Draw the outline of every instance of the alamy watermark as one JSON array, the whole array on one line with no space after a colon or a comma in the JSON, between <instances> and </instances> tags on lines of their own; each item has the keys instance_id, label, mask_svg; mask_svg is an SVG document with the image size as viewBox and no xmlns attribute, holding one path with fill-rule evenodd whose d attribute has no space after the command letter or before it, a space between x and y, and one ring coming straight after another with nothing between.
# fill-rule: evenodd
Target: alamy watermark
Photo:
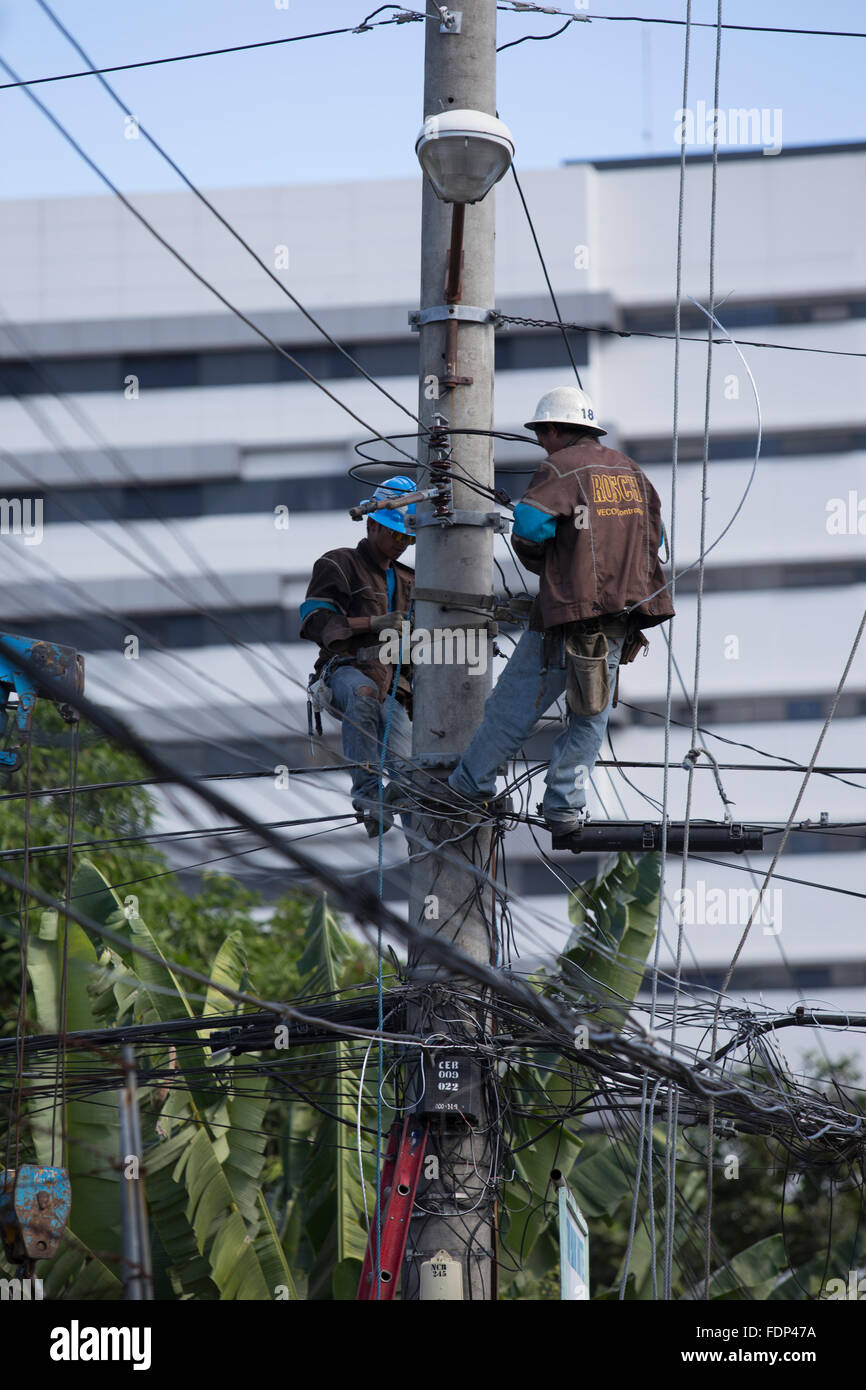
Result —
<instances>
[{"instance_id":1,"label":"alamy watermark","mask_svg":"<svg viewBox=\"0 0 866 1390\"><path fill-rule=\"evenodd\" d=\"M114 1361L131 1362L133 1371L146 1370L151 1367L151 1348L152 1328L145 1326L82 1326L77 1319L72 1319L69 1327L59 1326L52 1329L49 1356L54 1361Z\"/></svg>"},{"instance_id":2,"label":"alamy watermark","mask_svg":"<svg viewBox=\"0 0 866 1390\"><path fill-rule=\"evenodd\" d=\"M418 627L411 630L408 621L403 621L399 633L395 627L381 630L378 660L386 665L410 664L414 666L425 665L466 666L470 675L480 675L486 672L488 664L488 635L485 627L435 628L431 630Z\"/></svg>"},{"instance_id":3,"label":"alamy watermark","mask_svg":"<svg viewBox=\"0 0 866 1390\"><path fill-rule=\"evenodd\" d=\"M847 498L829 498L825 505L826 514L826 532L831 535L866 535L866 496L861 497L857 491L852 489L848 491Z\"/></svg>"},{"instance_id":4,"label":"alamy watermark","mask_svg":"<svg viewBox=\"0 0 866 1390\"><path fill-rule=\"evenodd\" d=\"M676 110L674 118L674 140L679 145L694 145L712 147L715 139L719 145L762 146L764 155L776 155L782 150L782 108L730 108L726 110L707 106L706 101L698 100L694 110L683 108Z\"/></svg>"},{"instance_id":5,"label":"alamy watermark","mask_svg":"<svg viewBox=\"0 0 866 1390\"><path fill-rule=\"evenodd\" d=\"M11 1278L0 1278L0 1301L41 1301L44 1297L44 1287L42 1279L33 1277L15 1277Z\"/></svg>"},{"instance_id":6,"label":"alamy watermark","mask_svg":"<svg viewBox=\"0 0 866 1390\"><path fill-rule=\"evenodd\" d=\"M0 498L0 535L22 535L26 545L36 545L41 543L43 538L43 498L17 497L12 499Z\"/></svg>"},{"instance_id":7,"label":"alamy watermark","mask_svg":"<svg viewBox=\"0 0 866 1390\"><path fill-rule=\"evenodd\" d=\"M750 921L761 925L764 935L776 936L782 931L782 889L777 887L761 896L756 888L708 888L705 880L698 880L695 889L681 888L674 893L674 910L676 922L681 925L744 926Z\"/></svg>"},{"instance_id":8,"label":"alamy watermark","mask_svg":"<svg viewBox=\"0 0 866 1390\"><path fill-rule=\"evenodd\" d=\"M848 1270L846 1279L840 1277L828 1279L825 1285L825 1297L830 1300L845 1300L858 1301L866 1299L866 1279L862 1270Z\"/></svg>"}]
</instances>

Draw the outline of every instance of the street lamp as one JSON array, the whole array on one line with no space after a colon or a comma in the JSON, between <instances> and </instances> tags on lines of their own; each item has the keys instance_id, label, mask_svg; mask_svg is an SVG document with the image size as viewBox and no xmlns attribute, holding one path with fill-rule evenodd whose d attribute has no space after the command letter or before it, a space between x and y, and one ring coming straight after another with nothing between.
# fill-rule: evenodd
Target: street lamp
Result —
<instances>
[{"instance_id":1,"label":"street lamp","mask_svg":"<svg viewBox=\"0 0 866 1390\"><path fill-rule=\"evenodd\" d=\"M463 109L448 111L427 117L416 141L416 155L438 198L447 203L464 205L482 200L494 185L504 176L511 164L514 152L514 142L510 132L503 122L481 111Z\"/></svg>"}]
</instances>

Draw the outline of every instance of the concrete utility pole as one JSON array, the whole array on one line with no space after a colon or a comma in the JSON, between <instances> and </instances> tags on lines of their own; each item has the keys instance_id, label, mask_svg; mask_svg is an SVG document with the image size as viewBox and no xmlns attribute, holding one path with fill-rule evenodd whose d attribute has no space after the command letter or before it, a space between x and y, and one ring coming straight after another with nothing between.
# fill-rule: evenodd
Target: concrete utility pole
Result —
<instances>
[{"instance_id":1,"label":"concrete utility pole","mask_svg":"<svg viewBox=\"0 0 866 1390\"><path fill-rule=\"evenodd\" d=\"M451 430L493 428L494 328L477 312L494 306L494 193L469 206L441 202L426 177L423 188L419 416L428 428L441 426L443 449L429 448L423 487L447 474L448 445L456 465L450 471L451 507L418 506L415 626L434 634L433 664L415 666L413 756L428 770L435 795L479 723L491 682L491 640L476 597L493 593L494 503L463 484L466 476L487 488L493 488L493 450L490 436L453 434ZM427 1158L411 1226L402 1279L403 1299L454 1298L489 1300L495 1296L493 1182L498 1145L488 1105L489 1087L467 1072L467 1054L448 1050L448 1042L476 1043L485 1027L484 1010L476 1006L472 1017L450 1005L459 982L417 954L410 962L410 979L423 990L411 1024L418 1036L441 1038L444 1047L427 1071L418 1112L430 1118ZM412 862L410 900L411 920L428 932L438 933L474 959L490 964L496 959L491 930L492 894L469 870L470 865L489 868L491 832L464 811L456 821L423 815L417 830L434 845L448 841L446 855L463 861L459 866L432 852ZM461 11L445 11L441 24L428 19L426 36L424 119L466 109L496 116L496 0L463 0ZM456 1057L460 1074L453 1110L432 1109L454 1092L434 1086L436 1076L453 1077ZM466 629L466 649L452 636L435 643L437 631ZM464 1118L474 1104L474 1121ZM463 243L462 285L459 257Z\"/></svg>"}]
</instances>

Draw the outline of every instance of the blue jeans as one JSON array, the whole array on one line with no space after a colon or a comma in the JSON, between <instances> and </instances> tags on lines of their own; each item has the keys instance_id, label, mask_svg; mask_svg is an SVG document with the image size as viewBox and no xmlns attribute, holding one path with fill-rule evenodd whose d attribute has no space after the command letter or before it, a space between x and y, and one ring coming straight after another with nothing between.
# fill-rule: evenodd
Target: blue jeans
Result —
<instances>
[{"instance_id":1,"label":"blue jeans","mask_svg":"<svg viewBox=\"0 0 866 1390\"><path fill-rule=\"evenodd\" d=\"M495 795L497 771L524 745L537 721L566 690L567 675L555 647L546 673L542 671L544 634L526 629L486 703L484 717L448 782L453 789L469 797L487 799ZM565 828L576 823L586 803L586 786L601 747L610 712L623 640L608 637L608 667L611 692L607 707L594 717L576 716L566 704L567 724L553 745L542 808L545 819Z\"/></svg>"},{"instance_id":2,"label":"blue jeans","mask_svg":"<svg viewBox=\"0 0 866 1390\"><path fill-rule=\"evenodd\" d=\"M325 678L333 696L335 706L342 714L342 749L347 762L367 765L351 768L352 800L357 810L359 800L377 801L378 795L378 776L389 713L390 721L384 766L389 775L394 776L404 770L404 760L411 757L411 723L404 707L389 695L381 705L377 693L370 695L359 694L359 688L375 689L369 677L355 666L341 665L332 669Z\"/></svg>"}]
</instances>

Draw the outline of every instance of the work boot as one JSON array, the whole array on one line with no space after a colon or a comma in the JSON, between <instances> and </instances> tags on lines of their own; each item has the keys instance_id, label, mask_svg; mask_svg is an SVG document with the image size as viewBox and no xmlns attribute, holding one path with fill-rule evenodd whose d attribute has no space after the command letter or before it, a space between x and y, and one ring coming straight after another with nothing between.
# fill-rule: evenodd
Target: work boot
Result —
<instances>
[{"instance_id":1,"label":"work boot","mask_svg":"<svg viewBox=\"0 0 866 1390\"><path fill-rule=\"evenodd\" d=\"M553 850L573 848L571 842L572 837L579 837L582 829L589 819L585 806L576 811L567 819L553 819L545 816L545 825L552 837L552 846Z\"/></svg>"},{"instance_id":2,"label":"work boot","mask_svg":"<svg viewBox=\"0 0 866 1390\"><path fill-rule=\"evenodd\" d=\"M388 832L394 825L394 812L387 798L387 788L380 801L378 794L371 797L360 796L353 799L353 808L364 825L367 834L371 839Z\"/></svg>"},{"instance_id":3,"label":"work boot","mask_svg":"<svg viewBox=\"0 0 866 1390\"><path fill-rule=\"evenodd\" d=\"M510 814L513 810L513 804L511 796L505 792L492 794L488 796L471 796L465 793L454 794L458 799L457 804L467 811L471 810L478 814L490 817L497 817Z\"/></svg>"}]
</instances>

